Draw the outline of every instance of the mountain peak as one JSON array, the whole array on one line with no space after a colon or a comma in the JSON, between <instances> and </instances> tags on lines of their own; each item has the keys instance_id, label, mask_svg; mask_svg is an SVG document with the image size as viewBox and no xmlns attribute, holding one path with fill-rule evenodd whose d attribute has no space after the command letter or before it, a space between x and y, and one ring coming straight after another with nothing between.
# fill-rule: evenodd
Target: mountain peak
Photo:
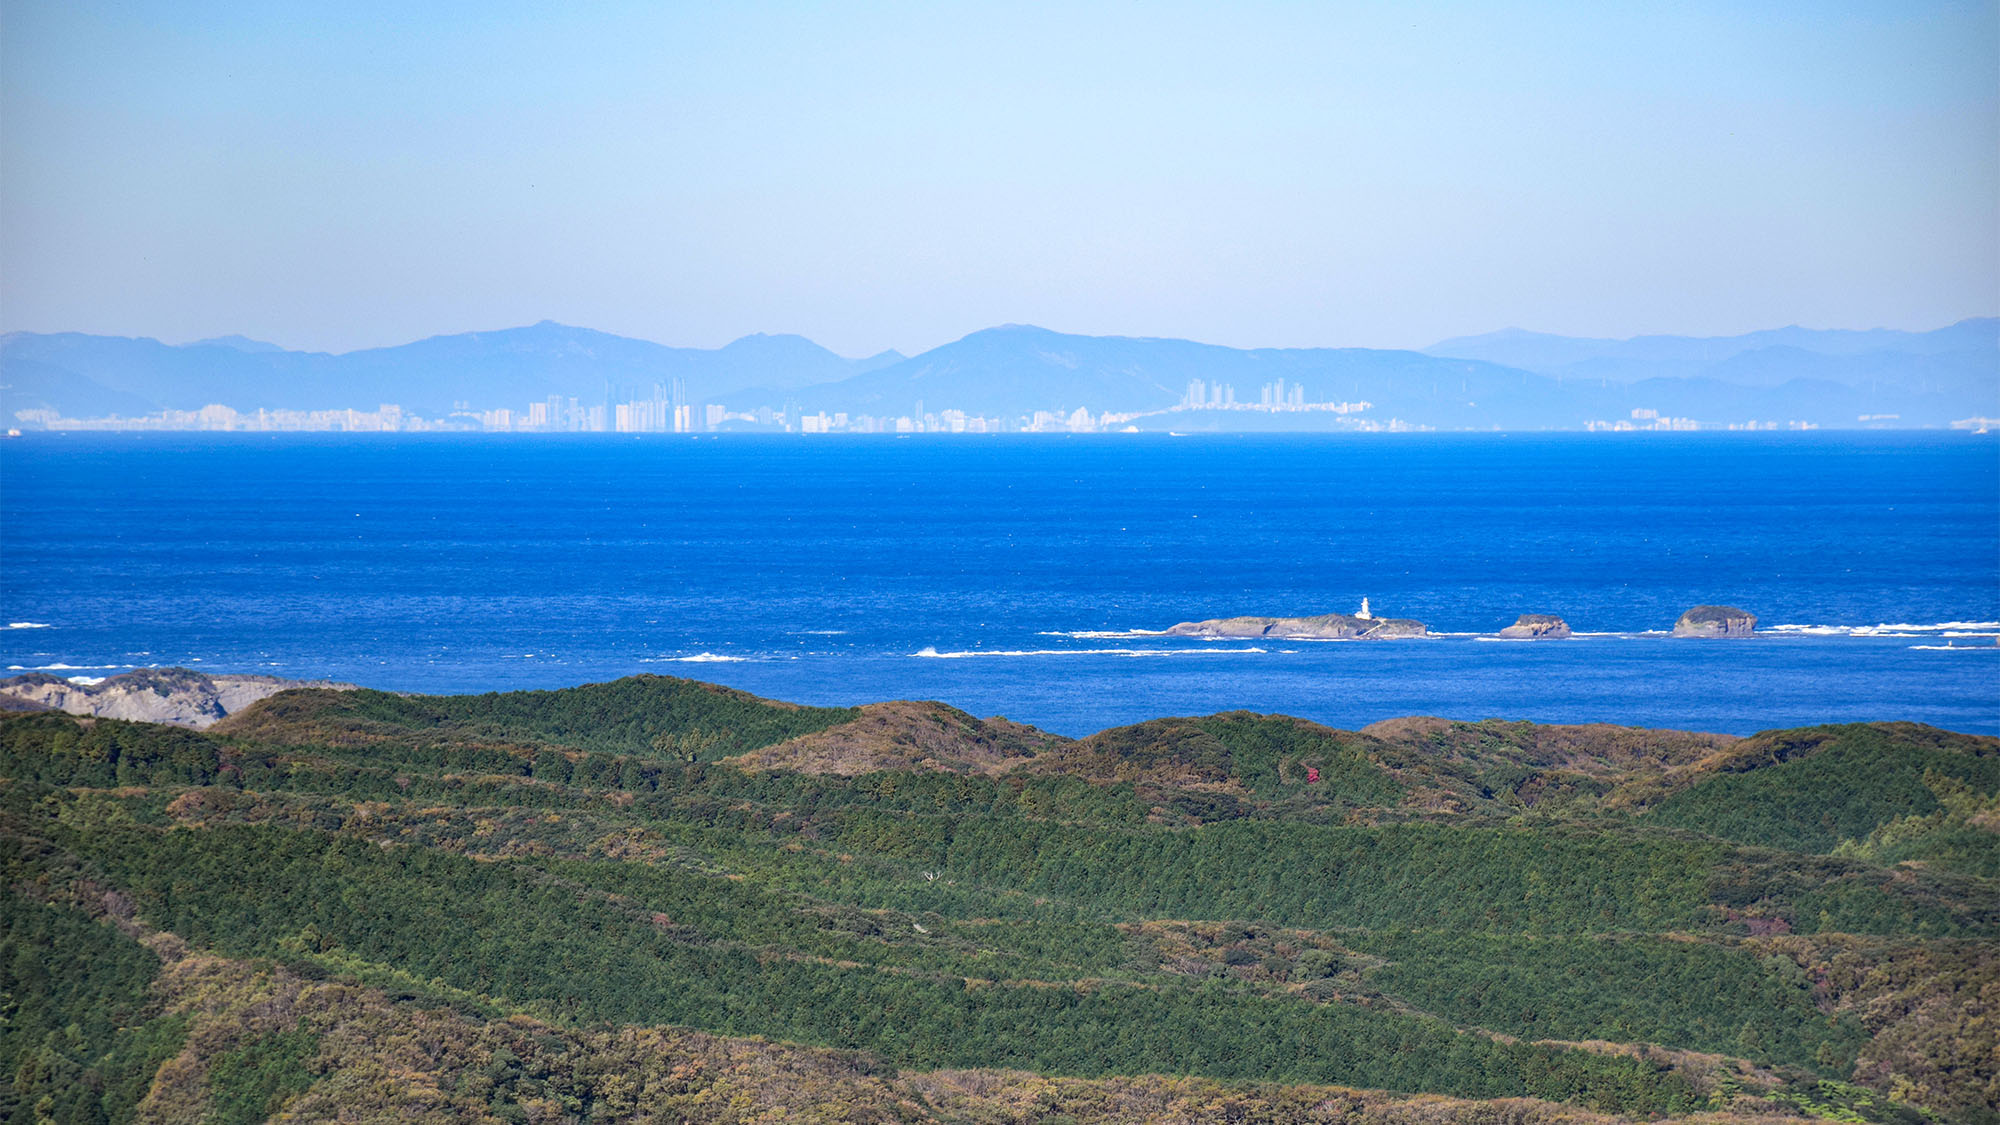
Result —
<instances>
[{"instance_id":1,"label":"mountain peak","mask_svg":"<svg viewBox=\"0 0 2000 1125\"><path fill-rule=\"evenodd\" d=\"M1052 338L1061 337L1065 334L1034 325L1010 322L975 331L967 334L958 342L1030 338Z\"/></svg>"},{"instance_id":2,"label":"mountain peak","mask_svg":"<svg viewBox=\"0 0 2000 1125\"><path fill-rule=\"evenodd\" d=\"M769 334L760 332L744 336L732 341L719 350L723 353L750 353L833 354L819 344L804 336L787 333Z\"/></svg>"},{"instance_id":3,"label":"mountain peak","mask_svg":"<svg viewBox=\"0 0 2000 1125\"><path fill-rule=\"evenodd\" d=\"M238 334L229 334L192 341L184 347L221 347L252 354L273 353L285 351L280 345L254 339Z\"/></svg>"}]
</instances>

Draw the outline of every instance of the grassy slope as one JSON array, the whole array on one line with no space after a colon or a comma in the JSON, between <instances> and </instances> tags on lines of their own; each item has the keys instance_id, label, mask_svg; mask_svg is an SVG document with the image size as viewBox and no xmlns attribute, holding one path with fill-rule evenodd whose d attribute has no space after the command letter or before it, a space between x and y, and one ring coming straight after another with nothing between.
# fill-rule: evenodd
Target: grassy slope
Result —
<instances>
[{"instance_id":1,"label":"grassy slope","mask_svg":"<svg viewBox=\"0 0 2000 1125\"><path fill-rule=\"evenodd\" d=\"M1930 815L1941 808L1933 789L1943 778L1987 798L2000 791L2000 739L1954 734L1909 724L1857 724L1761 734L1675 778L1675 789L1648 804L1647 818L1654 822L1697 829L1736 841L1825 854L1845 841L1860 840L1897 817Z\"/></svg>"},{"instance_id":2,"label":"grassy slope","mask_svg":"<svg viewBox=\"0 0 2000 1125\"><path fill-rule=\"evenodd\" d=\"M278 694L216 725L215 732L270 743L347 744L397 740L475 744L547 746L706 760L748 751L855 719L854 709L806 707L764 699L732 689L669 677L639 676L571 689L460 696L408 696L372 691L297 690Z\"/></svg>"},{"instance_id":3,"label":"grassy slope","mask_svg":"<svg viewBox=\"0 0 2000 1125\"><path fill-rule=\"evenodd\" d=\"M934 702L897 701L862 706L854 719L725 759L728 765L747 771L770 770L850 776L900 769L929 769L949 772L1002 773L1056 747L1067 744L1070 740L1001 718L981 720L959 710Z\"/></svg>"},{"instance_id":4,"label":"grassy slope","mask_svg":"<svg viewBox=\"0 0 2000 1125\"><path fill-rule=\"evenodd\" d=\"M564 693L434 699L281 695L214 735L47 715L0 719L8 839L40 842L23 863L129 893L144 921L237 957L262 957L387 988L389 1005L452 1003L471 1021L519 1010L576 1027L670 1023L868 1051L898 1067L1018 1067L1078 1076L1189 1070L1223 1079L1331 1082L1489 1098L1536 1094L1588 1107L1659 1111L1715 1101L1746 1109L1903 1098L1964 1115L1996 1092L1993 1028L1962 1013L1999 983L2000 888L1962 857L1991 856L1985 742L1916 728L1853 728L1738 741L1665 732L1411 721L1358 733L1245 713L1138 725L1070 744L928 708L893 716L791 708L683 682L650 678ZM197 1094L237 1119L309 1096L296 1083L321 1041L289 1028L294 1038L210 1050ZM828 775L722 768L687 758L855 735L870 753L916 721L937 732L913 759L966 769ZM1815 850L1772 850L1768 824L1810 823L1829 806L1856 832ZM1946 862L1885 868L1870 858L1956 832ZM1923 789L1873 786L1854 758L1911 763ZM1598 1056L1530 1039L1652 1044ZM1765 819L1700 818L1689 809L1754 806ZM1728 788L1764 774L1753 803Z\"/></svg>"}]
</instances>

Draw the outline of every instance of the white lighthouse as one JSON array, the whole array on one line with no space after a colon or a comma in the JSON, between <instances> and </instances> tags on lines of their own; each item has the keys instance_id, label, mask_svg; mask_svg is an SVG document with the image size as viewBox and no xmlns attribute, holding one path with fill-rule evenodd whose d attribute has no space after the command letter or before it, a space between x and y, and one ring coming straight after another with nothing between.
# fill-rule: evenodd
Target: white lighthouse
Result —
<instances>
[{"instance_id":1,"label":"white lighthouse","mask_svg":"<svg viewBox=\"0 0 2000 1125\"><path fill-rule=\"evenodd\" d=\"M1368 598L1364 597L1359 610L1354 616L1359 619L1364 620L1373 620L1373 616L1370 609Z\"/></svg>"}]
</instances>

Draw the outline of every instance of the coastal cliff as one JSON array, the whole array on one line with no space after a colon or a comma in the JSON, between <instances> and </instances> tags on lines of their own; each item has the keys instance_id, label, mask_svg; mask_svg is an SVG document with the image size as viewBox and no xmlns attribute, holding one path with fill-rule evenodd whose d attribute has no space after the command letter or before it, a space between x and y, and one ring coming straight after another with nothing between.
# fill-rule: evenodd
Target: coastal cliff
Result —
<instances>
[{"instance_id":1,"label":"coastal cliff","mask_svg":"<svg viewBox=\"0 0 2000 1125\"><path fill-rule=\"evenodd\" d=\"M44 673L32 673L0 681L0 710L57 710L77 715L160 723L202 729L279 691L308 687L353 691L353 685L322 681L300 681L260 675L212 675L181 668L145 668L113 676L94 684L78 683Z\"/></svg>"},{"instance_id":2,"label":"coastal cliff","mask_svg":"<svg viewBox=\"0 0 2000 1125\"><path fill-rule=\"evenodd\" d=\"M1730 637L1751 635L1757 621L1756 616L1734 606L1702 605L1689 609L1675 623L1672 635L1699 637Z\"/></svg>"},{"instance_id":3,"label":"coastal cliff","mask_svg":"<svg viewBox=\"0 0 2000 1125\"><path fill-rule=\"evenodd\" d=\"M1226 639L1272 638L1293 639L1373 639L1427 635L1427 626L1422 622L1406 619L1364 617L1337 613L1316 616L1294 617L1245 616L1179 623L1165 631L1165 635Z\"/></svg>"}]
</instances>

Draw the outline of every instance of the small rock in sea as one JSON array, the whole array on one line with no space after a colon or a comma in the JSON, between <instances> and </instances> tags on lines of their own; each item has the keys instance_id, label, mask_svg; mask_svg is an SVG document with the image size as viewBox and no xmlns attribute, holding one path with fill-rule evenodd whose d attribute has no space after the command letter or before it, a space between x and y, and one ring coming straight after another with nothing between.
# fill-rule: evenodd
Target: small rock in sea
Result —
<instances>
[{"instance_id":1,"label":"small rock in sea","mask_svg":"<svg viewBox=\"0 0 2000 1125\"><path fill-rule=\"evenodd\" d=\"M1550 614L1527 613L1519 616L1514 624L1501 630L1498 636L1511 639L1565 639L1571 637L1571 629L1561 617Z\"/></svg>"},{"instance_id":2,"label":"small rock in sea","mask_svg":"<svg viewBox=\"0 0 2000 1125\"><path fill-rule=\"evenodd\" d=\"M1753 631L1757 620L1756 616L1736 607L1711 605L1701 605L1689 609L1677 621L1673 630L1674 636L1713 637L1749 636Z\"/></svg>"}]
</instances>

